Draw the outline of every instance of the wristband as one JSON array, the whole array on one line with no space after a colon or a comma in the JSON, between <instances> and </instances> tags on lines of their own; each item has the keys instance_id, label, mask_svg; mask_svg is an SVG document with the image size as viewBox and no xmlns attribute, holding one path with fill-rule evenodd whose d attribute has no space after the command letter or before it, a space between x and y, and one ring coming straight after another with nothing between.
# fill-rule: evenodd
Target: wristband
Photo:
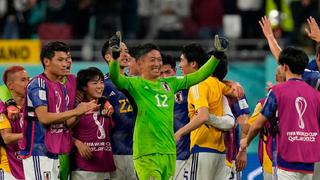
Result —
<instances>
[{"instance_id":1,"label":"wristband","mask_svg":"<svg viewBox=\"0 0 320 180\"><path fill-rule=\"evenodd\" d=\"M17 104L13 99L10 99L5 102L5 103L7 107L11 106L15 106L16 108Z\"/></svg>"}]
</instances>

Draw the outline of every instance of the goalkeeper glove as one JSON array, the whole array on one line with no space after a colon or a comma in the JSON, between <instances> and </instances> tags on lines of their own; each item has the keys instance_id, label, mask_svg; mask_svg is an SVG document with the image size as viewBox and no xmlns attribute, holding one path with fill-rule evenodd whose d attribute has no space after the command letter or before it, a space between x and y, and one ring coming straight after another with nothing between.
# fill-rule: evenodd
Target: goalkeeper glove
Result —
<instances>
[{"instance_id":1,"label":"goalkeeper glove","mask_svg":"<svg viewBox=\"0 0 320 180\"><path fill-rule=\"evenodd\" d=\"M228 39L227 39L223 37L219 37L219 35L215 35L214 42L214 46L212 47L214 47L213 51L210 52L210 54L215 56L218 59L222 60L226 60L227 58L227 57L225 53L227 50L229 46L229 42Z\"/></svg>"},{"instance_id":2,"label":"goalkeeper glove","mask_svg":"<svg viewBox=\"0 0 320 180\"><path fill-rule=\"evenodd\" d=\"M117 31L115 35L112 36L109 40L109 45L111 50L112 56L113 59L115 60L119 58L120 56L121 48L120 50L121 36L121 32L119 31Z\"/></svg>"}]
</instances>

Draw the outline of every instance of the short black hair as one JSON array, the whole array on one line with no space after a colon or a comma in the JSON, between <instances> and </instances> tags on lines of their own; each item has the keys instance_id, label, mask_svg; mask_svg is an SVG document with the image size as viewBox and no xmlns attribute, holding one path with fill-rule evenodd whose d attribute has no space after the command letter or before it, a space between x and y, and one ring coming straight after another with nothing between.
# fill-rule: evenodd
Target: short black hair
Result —
<instances>
[{"instance_id":1,"label":"short black hair","mask_svg":"<svg viewBox=\"0 0 320 180\"><path fill-rule=\"evenodd\" d=\"M44 68L44 60L45 58L52 59L50 58L54 57L55 53L56 52L60 51L68 53L69 51L70 53L70 47L66 44L64 42L58 41L52 41L54 42L50 42L44 46L41 50L40 57L41 62Z\"/></svg>"},{"instance_id":2,"label":"short black hair","mask_svg":"<svg viewBox=\"0 0 320 180\"><path fill-rule=\"evenodd\" d=\"M129 52L130 56L136 59L137 59L137 54L139 50L139 46L135 46L130 48L129 47Z\"/></svg>"},{"instance_id":3,"label":"short black hair","mask_svg":"<svg viewBox=\"0 0 320 180\"><path fill-rule=\"evenodd\" d=\"M101 51L101 54L104 60L106 60L105 57L105 55L109 49L110 48L109 39L103 44Z\"/></svg>"},{"instance_id":4,"label":"short black hair","mask_svg":"<svg viewBox=\"0 0 320 180\"><path fill-rule=\"evenodd\" d=\"M160 52L160 48L156 45L151 43L148 43L138 46L138 49L136 54L136 58L137 60L140 59L140 58L148 53L153 50L156 50Z\"/></svg>"},{"instance_id":5,"label":"short black hair","mask_svg":"<svg viewBox=\"0 0 320 180\"><path fill-rule=\"evenodd\" d=\"M188 62L197 62L199 68L206 63L206 62L209 58L209 56L200 44L196 43L192 43L183 47L182 52L183 56L184 55Z\"/></svg>"},{"instance_id":6,"label":"short black hair","mask_svg":"<svg viewBox=\"0 0 320 180\"><path fill-rule=\"evenodd\" d=\"M212 74L213 76L217 78L221 81L225 78L228 72L228 62L226 58L221 58L217 66ZM214 55L214 51L211 51L207 54L211 55Z\"/></svg>"},{"instance_id":7,"label":"short black hair","mask_svg":"<svg viewBox=\"0 0 320 180\"><path fill-rule=\"evenodd\" d=\"M90 80L94 80L97 77L99 77L99 81L100 79L102 80L104 79L104 75L103 74L98 68L94 67L88 67L90 68L80 70L77 74L77 79L76 77L77 83L77 90L82 91L83 91L83 88L87 86L87 84Z\"/></svg>"},{"instance_id":8,"label":"short black hair","mask_svg":"<svg viewBox=\"0 0 320 180\"><path fill-rule=\"evenodd\" d=\"M165 54L161 53L163 65L170 65L172 69L174 69L175 71L176 66L176 62L172 56L168 54Z\"/></svg>"},{"instance_id":9,"label":"short black hair","mask_svg":"<svg viewBox=\"0 0 320 180\"><path fill-rule=\"evenodd\" d=\"M289 66L291 72L295 74L301 75L304 71L304 70L307 66L309 61L309 59L306 53L302 50L298 48L294 47L288 47L284 49L283 49L280 54L279 57L279 63L280 65L284 65L285 64Z\"/></svg>"}]
</instances>

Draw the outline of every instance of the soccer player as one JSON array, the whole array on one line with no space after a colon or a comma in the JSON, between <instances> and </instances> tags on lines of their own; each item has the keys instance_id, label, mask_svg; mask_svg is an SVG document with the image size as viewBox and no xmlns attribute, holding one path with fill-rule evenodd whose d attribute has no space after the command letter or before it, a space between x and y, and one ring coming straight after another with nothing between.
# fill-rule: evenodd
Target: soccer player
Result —
<instances>
[{"instance_id":1,"label":"soccer player","mask_svg":"<svg viewBox=\"0 0 320 180\"><path fill-rule=\"evenodd\" d=\"M182 180L190 177L191 158L190 158L190 135L188 134L180 138L180 140L176 143L176 151L177 156L174 179L177 180ZM189 122L188 111L188 103L187 99L188 95L188 89L184 89L179 91L175 94L174 109L174 133ZM162 78L176 76L176 64L171 55L161 54L163 63L160 70L160 75Z\"/></svg>"},{"instance_id":2,"label":"soccer player","mask_svg":"<svg viewBox=\"0 0 320 180\"><path fill-rule=\"evenodd\" d=\"M103 94L110 102L110 103L114 108L114 112L111 118L114 120L115 126L111 129L110 134L111 142L112 146L113 158L115 162L116 167L116 171L111 173L111 179L116 180L136 180L136 175L133 164L132 152L133 144L133 134L135 119L133 112L133 107L129 101L127 97L128 95L123 92L118 90L111 80L108 73L106 74L104 80L104 86L105 86ZM120 45L120 71L123 76L124 74L124 68L128 66L128 60L130 64L130 57L127 46L122 42ZM112 58L110 45L108 39L103 46L101 53L107 64L109 64Z\"/></svg>"},{"instance_id":3,"label":"soccer player","mask_svg":"<svg viewBox=\"0 0 320 180\"><path fill-rule=\"evenodd\" d=\"M112 119L102 115L102 112L97 109L93 113L82 115L79 119L77 123L73 128L73 136L76 140L76 143L80 143L85 144L74 154L73 169L71 179L84 179L89 180L106 179L110 179L110 172L114 171L116 167L115 167L112 155L112 150L109 133L112 123ZM106 101L106 98L102 96L104 88L104 77L101 71L96 68L91 67L79 71L77 75L77 90L84 92L84 102L88 102L93 100L103 108ZM87 155L87 149L89 153Z\"/></svg>"},{"instance_id":4,"label":"soccer player","mask_svg":"<svg viewBox=\"0 0 320 180\"><path fill-rule=\"evenodd\" d=\"M317 44L316 51L316 58L310 62L302 75L302 79L317 90L320 90L320 75L319 71L320 65L320 46L318 45ZM270 21L265 17L262 17L260 21L259 22L261 28L268 42L271 51L277 61L278 61L279 55L281 51L281 49L276 40L274 37L271 27ZM317 43L320 42L320 31L319 27L317 23L313 17L309 17L307 20L309 28L309 29L306 28L305 30L309 37L317 42ZM314 175L314 179L319 179L320 177L320 162L315 164L315 168Z\"/></svg>"},{"instance_id":5,"label":"soccer player","mask_svg":"<svg viewBox=\"0 0 320 180\"><path fill-rule=\"evenodd\" d=\"M266 17L264 15L259 22L259 23L264 35L268 42L269 47L273 55L277 62L278 62L280 52L282 51L281 47L278 44L276 40L272 31L271 24L270 20ZM309 65L311 69L305 69L304 73L302 75L302 79L310 85L316 89L320 90L320 74L317 68L317 63L320 63L320 57L317 53L316 60L312 61ZM320 31L314 19L310 18L308 21L312 34L312 36L310 32L309 36L311 37L316 36L317 33L319 37L320 35ZM313 38L317 39L316 37Z\"/></svg>"},{"instance_id":6,"label":"soccer player","mask_svg":"<svg viewBox=\"0 0 320 180\"><path fill-rule=\"evenodd\" d=\"M21 155L24 156L23 163L24 171L26 179L47 178L57 179L59 175L59 162L57 158L59 154L68 154L71 150L73 143L70 129L67 126L66 121L72 118L79 116L98 107L95 102L81 103L74 109L68 110L66 87L61 82L62 77L66 75L68 63L68 57L69 47L65 44L61 42L51 42L43 47L40 56L44 71L43 73L33 78L29 83L27 87L26 102L24 105L24 112L23 121L24 125L23 130L24 136L21 148L22 148Z\"/></svg>"},{"instance_id":7,"label":"soccer player","mask_svg":"<svg viewBox=\"0 0 320 180\"><path fill-rule=\"evenodd\" d=\"M138 47L133 47L129 49L130 59L129 57L128 68L128 75L131 76L138 76L140 75L139 68L137 64L136 53L137 55Z\"/></svg>"},{"instance_id":8,"label":"soccer player","mask_svg":"<svg viewBox=\"0 0 320 180\"><path fill-rule=\"evenodd\" d=\"M241 176L242 176L240 172L236 171L235 160L236 160L236 156L239 150L240 138L240 129L244 128L243 127L243 124L248 120L250 112L245 95L242 99L227 98L229 103L230 108L232 113L235 118L236 122L235 121L235 126L228 131L226 133L224 137L224 141L226 148L226 170L227 168L226 175L227 179L241 180Z\"/></svg>"},{"instance_id":9,"label":"soccer player","mask_svg":"<svg viewBox=\"0 0 320 180\"><path fill-rule=\"evenodd\" d=\"M137 57L137 61L140 68L141 77L125 77L119 73L118 50L117 46L119 39L116 38L112 40L113 53L112 54L113 59L110 64L110 77L118 88L127 90L134 100L137 105L137 117L134 132L133 156L135 168L139 179L143 180L154 179L168 179L173 178L176 158L176 153L173 130L173 113L174 95L178 90L187 88L203 80L210 75L219 62L212 56L203 67L196 72L182 77L159 78L162 60L159 48L152 44L143 44L139 50Z\"/></svg>"},{"instance_id":10,"label":"soccer player","mask_svg":"<svg viewBox=\"0 0 320 180\"><path fill-rule=\"evenodd\" d=\"M245 95L238 99L230 97L227 97L228 101L228 105L230 106L232 114L236 120L235 125L230 130L225 132L224 137L224 141L226 148L226 175L227 179L241 180L241 173L236 171L235 163L235 159L239 149L240 137L240 127L242 130L244 124L247 120L249 116L250 112ZM219 64L215 71L213 72L213 76L217 78L219 81L224 82L230 84L234 84L238 86L237 88L243 91L243 89L239 83L224 80L228 72L228 62L224 60L219 62ZM213 55L216 51L212 51L208 53ZM219 125L215 125L218 129L222 129ZM229 114L229 112L225 112L225 106L224 109L224 114ZM221 122L224 122L222 118Z\"/></svg>"},{"instance_id":11,"label":"soccer player","mask_svg":"<svg viewBox=\"0 0 320 180\"><path fill-rule=\"evenodd\" d=\"M314 163L320 161L320 153L314 153L320 151L319 129L320 107L320 98L319 93L302 80L302 74L308 63L308 56L302 51L296 48L289 47L282 50L279 57L280 72L285 75L287 81L283 83L273 86L268 95L265 103L257 119L250 127L247 137L241 140L240 148L245 151L251 141L265 124L268 121L273 118L278 114L278 121L279 133L276 139L277 150L276 155L277 173L278 179L306 179L311 180L313 175Z\"/></svg>"},{"instance_id":12,"label":"soccer player","mask_svg":"<svg viewBox=\"0 0 320 180\"><path fill-rule=\"evenodd\" d=\"M231 95L232 93L231 89L217 79L216 77L210 76L204 81L190 88L188 96L188 105L190 122L175 133L175 139L178 140L184 135L191 132L191 145L190 145L192 160L191 175L191 179L212 179L212 177L219 179L226 179L225 152L225 148L223 136L223 133L233 127L235 122L226 98L222 94ZM189 74L196 71L204 64L207 54L201 46L193 43L185 46L182 51L182 54L180 58L180 66L183 74ZM228 108L228 115L229 119L217 121L217 117L222 116L224 111L223 108ZM216 120L215 123L220 123L222 129L217 129L216 124L212 124L211 120ZM227 59L222 59L216 69L218 70L220 63L226 64L222 62Z\"/></svg>"},{"instance_id":13,"label":"soccer player","mask_svg":"<svg viewBox=\"0 0 320 180\"><path fill-rule=\"evenodd\" d=\"M192 158L190 158L190 134L188 133L182 137L177 143L176 141L177 156L176 167L174 179L181 180L186 178L190 178L190 172L191 168ZM174 132L178 131L181 128L187 124L190 120L188 116L188 93L189 89L179 90L175 95L174 114ZM176 67L176 63L170 55L162 54L162 58L163 64L160 70L161 77L166 77L175 76L176 72L175 67ZM226 102L225 105L228 107L224 107L224 112L222 113L226 116L218 117L214 116L219 121L223 121L227 117L231 117L225 114L231 114L231 111ZM223 64L221 60L214 73L220 74ZM214 125L219 126L219 123Z\"/></svg>"},{"instance_id":14,"label":"soccer player","mask_svg":"<svg viewBox=\"0 0 320 180\"><path fill-rule=\"evenodd\" d=\"M6 105L1 102L0 105L0 129L1 137L6 145L1 145L1 157L0 168L4 171L1 171L1 177L5 179L24 179L24 175L22 161L18 156L18 151L20 150L18 146L18 141L22 139L22 123L21 119L19 120L13 120L8 117L8 113L6 109ZM11 66L4 71L3 76L3 81L9 89L10 94L12 94L13 99L17 105L17 107L22 107L26 89L26 87L29 81L29 77L28 74L24 68L20 66Z\"/></svg>"},{"instance_id":15,"label":"soccer player","mask_svg":"<svg viewBox=\"0 0 320 180\"><path fill-rule=\"evenodd\" d=\"M258 153L260 163L263 169L263 179L266 180L272 180L273 176L272 160L272 156L268 156L273 154L272 153L272 140L273 142L272 137L276 137L275 136L276 131L271 133L271 127L270 123L266 124L260 132L259 138ZM267 97L263 97L265 98L260 99L256 105L253 113L245 125L243 125L241 138L245 138L247 135L250 127L257 119L261 111ZM246 151L241 150L243 151L239 151L236 159L237 171L241 171L245 168L247 161ZM285 82L285 78L280 72L280 67L278 67L276 73L276 82L279 83ZM271 85L269 88L268 86L268 92L272 87ZM268 149L269 153L267 151Z\"/></svg>"},{"instance_id":16,"label":"soccer player","mask_svg":"<svg viewBox=\"0 0 320 180\"><path fill-rule=\"evenodd\" d=\"M177 75L176 74L176 63L171 55L161 53L163 54L161 54L162 58L162 65L160 71L160 76L163 78L173 76Z\"/></svg>"}]
</instances>

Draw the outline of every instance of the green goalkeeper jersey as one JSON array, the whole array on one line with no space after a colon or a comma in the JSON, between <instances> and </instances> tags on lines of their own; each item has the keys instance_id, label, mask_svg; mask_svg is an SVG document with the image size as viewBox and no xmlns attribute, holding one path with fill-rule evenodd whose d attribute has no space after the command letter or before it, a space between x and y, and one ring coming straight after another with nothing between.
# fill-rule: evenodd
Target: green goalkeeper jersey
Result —
<instances>
[{"instance_id":1,"label":"green goalkeeper jersey","mask_svg":"<svg viewBox=\"0 0 320 180\"><path fill-rule=\"evenodd\" d=\"M184 76L178 77L159 78L155 81L149 81L139 77L127 77L119 74L119 63L116 61L111 61L109 69L110 71L110 78L118 88L127 90L134 100L137 105L137 116L134 129L133 148L133 158L135 159L141 156L157 153L166 154L175 154L176 152L174 138L174 95L178 90L185 89L200 82L210 76L218 64L219 61L212 56L198 71Z\"/></svg>"},{"instance_id":2,"label":"green goalkeeper jersey","mask_svg":"<svg viewBox=\"0 0 320 180\"><path fill-rule=\"evenodd\" d=\"M9 100L10 99L12 99L11 93L10 92L6 85L1 85L0 88L0 100L3 102L5 102Z\"/></svg>"}]
</instances>

